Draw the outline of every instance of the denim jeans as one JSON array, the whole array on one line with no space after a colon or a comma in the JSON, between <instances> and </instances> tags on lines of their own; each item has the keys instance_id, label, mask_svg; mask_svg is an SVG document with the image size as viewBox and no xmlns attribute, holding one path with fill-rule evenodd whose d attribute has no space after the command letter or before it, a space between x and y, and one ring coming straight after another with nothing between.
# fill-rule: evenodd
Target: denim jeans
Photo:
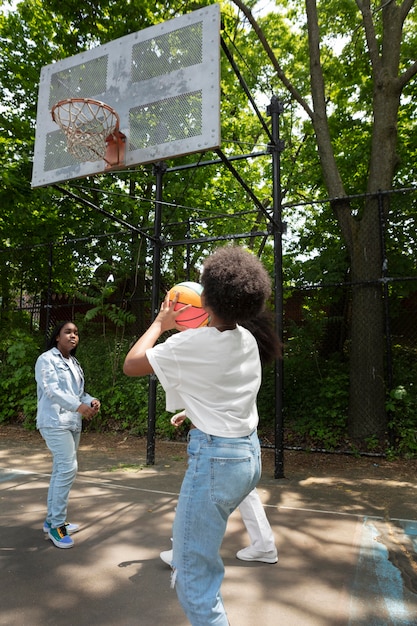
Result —
<instances>
[{"instance_id":1,"label":"denim jeans","mask_svg":"<svg viewBox=\"0 0 417 626\"><path fill-rule=\"evenodd\" d=\"M192 429L189 434L188 453L188 467L180 491L173 529L173 580L179 601L192 626L227 626L228 622L220 591L221 584L224 576L224 566L220 554L220 547L225 533L228 518L241 502L255 487L260 477L261 469L260 447L256 431L249 436L238 438L225 438L208 435L197 429Z\"/></svg>"},{"instance_id":2,"label":"denim jeans","mask_svg":"<svg viewBox=\"0 0 417 626\"><path fill-rule=\"evenodd\" d=\"M53 456L53 463L51 476L47 498L47 512L46 521L50 523L53 528L61 526L66 522L69 493L76 476L78 467L77 460L77 451L81 433L68 430L51 428L41 428L40 432Z\"/></svg>"}]
</instances>

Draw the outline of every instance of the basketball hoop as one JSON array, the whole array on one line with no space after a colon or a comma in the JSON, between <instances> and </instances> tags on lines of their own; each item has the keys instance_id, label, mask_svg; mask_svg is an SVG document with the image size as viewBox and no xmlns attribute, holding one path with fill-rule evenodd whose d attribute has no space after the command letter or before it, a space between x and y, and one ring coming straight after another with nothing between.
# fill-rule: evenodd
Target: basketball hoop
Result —
<instances>
[{"instance_id":1,"label":"basketball hoop","mask_svg":"<svg viewBox=\"0 0 417 626\"><path fill-rule=\"evenodd\" d=\"M96 100L83 98L69 98L58 102L52 108L51 112L52 118L66 135L68 152L81 161L96 161L103 158L106 162L106 169L124 163L125 145L125 135L119 131L120 120L116 111L105 103Z\"/></svg>"}]
</instances>

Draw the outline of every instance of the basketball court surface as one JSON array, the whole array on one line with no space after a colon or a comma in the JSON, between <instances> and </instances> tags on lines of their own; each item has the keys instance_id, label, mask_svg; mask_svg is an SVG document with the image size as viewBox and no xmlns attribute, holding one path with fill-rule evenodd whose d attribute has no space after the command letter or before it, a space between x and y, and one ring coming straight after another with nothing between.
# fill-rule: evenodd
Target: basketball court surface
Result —
<instances>
[{"instance_id":1,"label":"basketball court surface","mask_svg":"<svg viewBox=\"0 0 417 626\"><path fill-rule=\"evenodd\" d=\"M68 550L59 549L43 536L42 528L51 461L40 435L35 432L22 444L0 436L0 546L1 626L187 626L187 621L170 586L170 568L159 559L159 552L170 548L171 527L178 493L186 462L185 444L171 444L170 453L162 458L156 445L156 465L146 467L146 443L137 439L137 454L134 459L110 443L107 450L96 450L89 442L88 433L83 434L79 456L79 474L70 495L69 520L81 524L81 531L74 535L75 546ZM342 474L286 468L286 479L275 480L270 472L264 472L259 491L275 534L279 555L279 564L246 563L235 559L236 551L248 544L247 536L238 511L230 518L222 550L226 571L222 590L231 626L334 626L338 625L387 626L411 626L417 624L417 527L416 502L417 481L387 478L384 461L370 459L365 462L366 470L349 469Z\"/></svg>"}]
</instances>

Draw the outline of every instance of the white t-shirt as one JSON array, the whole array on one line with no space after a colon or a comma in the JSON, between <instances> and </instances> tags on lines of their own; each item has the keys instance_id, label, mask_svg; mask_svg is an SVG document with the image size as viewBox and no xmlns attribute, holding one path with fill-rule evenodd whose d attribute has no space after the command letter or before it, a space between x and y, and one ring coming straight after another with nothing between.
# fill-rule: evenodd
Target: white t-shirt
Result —
<instances>
[{"instance_id":1,"label":"white t-shirt","mask_svg":"<svg viewBox=\"0 0 417 626\"><path fill-rule=\"evenodd\" d=\"M76 381L78 386L81 387L82 383L81 373L80 372L79 367L75 360L71 355L69 358L63 357L65 361L69 366Z\"/></svg>"},{"instance_id":2,"label":"white t-shirt","mask_svg":"<svg viewBox=\"0 0 417 626\"><path fill-rule=\"evenodd\" d=\"M163 342L146 351L146 355L166 394L166 410L172 412L185 408L186 415L197 428L208 434L223 437L240 437L248 435L257 427L258 419L256 400L261 381L261 367L259 353L256 341L252 333L238 325L236 329L220 332L214 327L191 329L175 334Z\"/></svg>"}]
</instances>

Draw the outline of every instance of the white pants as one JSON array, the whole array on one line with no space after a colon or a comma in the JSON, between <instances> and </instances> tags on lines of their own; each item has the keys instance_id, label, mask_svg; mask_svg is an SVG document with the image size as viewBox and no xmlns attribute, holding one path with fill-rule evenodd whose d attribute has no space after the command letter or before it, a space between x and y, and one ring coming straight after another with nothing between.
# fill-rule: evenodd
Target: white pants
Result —
<instances>
[{"instance_id":1,"label":"white pants","mask_svg":"<svg viewBox=\"0 0 417 626\"><path fill-rule=\"evenodd\" d=\"M265 510L258 493L254 488L238 507L241 514L243 522L250 538L251 544L257 551L268 552L275 549L275 539L270 525L266 516Z\"/></svg>"}]
</instances>

